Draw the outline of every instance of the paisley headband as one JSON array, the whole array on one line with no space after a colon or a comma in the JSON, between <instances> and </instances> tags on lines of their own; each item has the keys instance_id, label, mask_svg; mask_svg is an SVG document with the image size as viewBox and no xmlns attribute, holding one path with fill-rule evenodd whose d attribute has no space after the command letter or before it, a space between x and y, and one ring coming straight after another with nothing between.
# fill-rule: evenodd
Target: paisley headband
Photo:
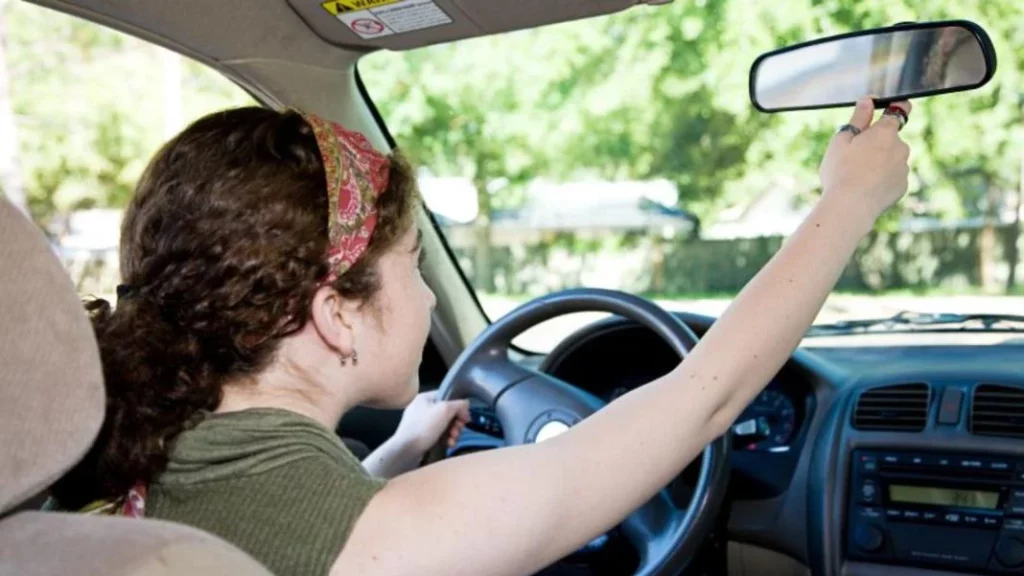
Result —
<instances>
[{"instance_id":1,"label":"paisley headband","mask_svg":"<svg viewBox=\"0 0 1024 576\"><path fill-rule=\"evenodd\" d=\"M338 124L309 113L299 113L312 129L320 151L325 174L329 203L329 243L326 258L329 270L322 284L330 284L350 269L365 252L378 221L377 200L386 189L389 181L390 159L374 148L362 134L348 130ZM118 300L122 300L138 294L136 287L123 284L117 287Z\"/></svg>"},{"instance_id":2,"label":"paisley headband","mask_svg":"<svg viewBox=\"0 0 1024 576\"><path fill-rule=\"evenodd\" d=\"M390 159L376 150L362 134L346 129L341 125L308 113L301 114L313 130L322 158L326 179L329 203L329 245L326 257L329 269L325 284L333 282L352 267L365 252L378 220L377 199L386 190L389 180Z\"/></svg>"}]
</instances>

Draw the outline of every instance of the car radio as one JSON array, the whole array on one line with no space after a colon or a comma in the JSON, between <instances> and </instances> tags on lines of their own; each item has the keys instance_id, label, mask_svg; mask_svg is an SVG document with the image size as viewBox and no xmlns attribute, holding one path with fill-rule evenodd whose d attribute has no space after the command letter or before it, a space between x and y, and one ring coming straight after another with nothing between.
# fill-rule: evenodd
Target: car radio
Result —
<instances>
[{"instance_id":1,"label":"car radio","mask_svg":"<svg viewBox=\"0 0 1024 576\"><path fill-rule=\"evenodd\" d=\"M848 558L863 561L924 566L941 566L948 569L968 570L974 573L1024 574L1024 459L986 455L921 453L857 450L852 455L845 536Z\"/></svg>"}]
</instances>

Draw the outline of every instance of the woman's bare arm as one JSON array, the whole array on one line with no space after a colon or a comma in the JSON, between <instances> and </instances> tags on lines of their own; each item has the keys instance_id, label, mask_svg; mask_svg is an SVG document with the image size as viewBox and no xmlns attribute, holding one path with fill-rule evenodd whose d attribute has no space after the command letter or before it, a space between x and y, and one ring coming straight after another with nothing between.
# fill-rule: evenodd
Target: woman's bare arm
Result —
<instances>
[{"instance_id":1,"label":"woman's bare arm","mask_svg":"<svg viewBox=\"0 0 1024 576\"><path fill-rule=\"evenodd\" d=\"M884 117L869 128L872 108L861 103L851 123L865 130L855 138L845 133L837 136L823 161L822 178L826 192L808 218L762 271L752 280L688 357L671 373L624 396L559 437L543 443L463 456L412 472L395 479L374 498L358 522L332 574L389 575L460 574L517 575L533 573L616 525L664 486L703 450L706 444L721 435L785 362L815 317L858 244L882 212L906 191L908 150L898 137L896 120Z\"/></svg>"}]
</instances>

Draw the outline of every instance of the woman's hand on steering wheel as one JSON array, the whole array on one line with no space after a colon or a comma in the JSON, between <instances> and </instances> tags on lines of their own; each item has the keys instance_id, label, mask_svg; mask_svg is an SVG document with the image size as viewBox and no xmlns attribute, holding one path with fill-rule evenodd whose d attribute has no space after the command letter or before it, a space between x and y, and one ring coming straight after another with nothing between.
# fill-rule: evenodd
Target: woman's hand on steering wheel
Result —
<instances>
[{"instance_id":1,"label":"woman's hand on steering wheel","mask_svg":"<svg viewBox=\"0 0 1024 576\"><path fill-rule=\"evenodd\" d=\"M394 436L395 440L416 454L421 457L438 442L445 441L449 447L453 447L470 418L468 400L457 400L445 401L438 398L437 392L432 391L419 394L405 410L398 428Z\"/></svg>"}]
</instances>

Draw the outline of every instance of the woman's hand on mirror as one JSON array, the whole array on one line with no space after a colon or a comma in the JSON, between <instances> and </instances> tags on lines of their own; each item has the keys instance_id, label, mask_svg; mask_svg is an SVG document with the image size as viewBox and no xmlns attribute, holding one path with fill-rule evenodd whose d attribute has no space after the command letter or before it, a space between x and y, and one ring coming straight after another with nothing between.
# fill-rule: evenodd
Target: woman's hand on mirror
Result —
<instances>
[{"instance_id":1,"label":"woman's hand on mirror","mask_svg":"<svg viewBox=\"0 0 1024 576\"><path fill-rule=\"evenodd\" d=\"M820 168L820 176L825 196L839 200L850 215L863 217L869 225L904 195L908 187L910 147L900 138L901 121L892 115L882 115L872 123L874 112L874 104L871 98L864 98L857 102L850 124L860 132L855 135L853 131L842 131L836 134L826 152ZM912 109L910 102L895 102L908 118Z\"/></svg>"}]
</instances>

